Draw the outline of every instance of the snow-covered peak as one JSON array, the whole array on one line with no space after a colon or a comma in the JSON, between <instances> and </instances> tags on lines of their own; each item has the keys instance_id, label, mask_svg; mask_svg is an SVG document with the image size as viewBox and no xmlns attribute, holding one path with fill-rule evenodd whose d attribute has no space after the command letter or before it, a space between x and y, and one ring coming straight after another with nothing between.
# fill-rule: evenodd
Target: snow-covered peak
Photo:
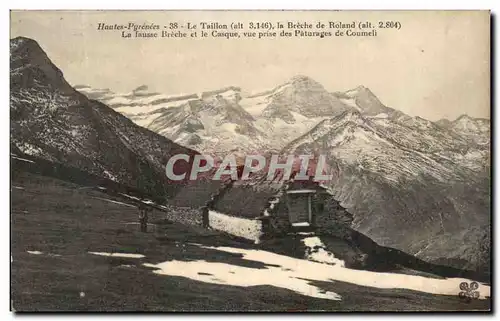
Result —
<instances>
[{"instance_id":1,"label":"snow-covered peak","mask_svg":"<svg viewBox=\"0 0 500 321\"><path fill-rule=\"evenodd\" d=\"M305 75L299 75L301 74L297 75L296 75L291 78L290 79L291 82L298 81L309 81L313 79Z\"/></svg>"},{"instance_id":2,"label":"snow-covered peak","mask_svg":"<svg viewBox=\"0 0 500 321\"><path fill-rule=\"evenodd\" d=\"M147 94L149 87L146 85L142 85L140 86L139 86L133 90L133 93L137 93L146 92Z\"/></svg>"},{"instance_id":3,"label":"snow-covered peak","mask_svg":"<svg viewBox=\"0 0 500 321\"><path fill-rule=\"evenodd\" d=\"M226 87L214 90L204 92L201 94L201 98L204 99L209 97L214 96L220 95L224 97L230 97L236 95L241 95L241 89L240 87L232 86L228 86L230 87Z\"/></svg>"},{"instance_id":4,"label":"snow-covered peak","mask_svg":"<svg viewBox=\"0 0 500 321\"><path fill-rule=\"evenodd\" d=\"M450 119L442 118L435 122L438 125L445 128L449 128L452 124L452 121L448 120Z\"/></svg>"},{"instance_id":5,"label":"snow-covered peak","mask_svg":"<svg viewBox=\"0 0 500 321\"><path fill-rule=\"evenodd\" d=\"M460 116L454 121L453 122L453 128L458 129L472 131L481 131L485 129L487 127L489 127L489 122L487 119L475 118L469 116L465 114Z\"/></svg>"},{"instance_id":6,"label":"snow-covered peak","mask_svg":"<svg viewBox=\"0 0 500 321\"><path fill-rule=\"evenodd\" d=\"M459 116L455 119L454 123L455 122L466 121L470 121L474 120L474 118L469 116L470 115L464 114L463 114Z\"/></svg>"},{"instance_id":7,"label":"snow-covered peak","mask_svg":"<svg viewBox=\"0 0 500 321\"><path fill-rule=\"evenodd\" d=\"M474 118L467 115L462 115L454 121L450 123L450 129L456 133L464 137L481 145L485 145L489 144L490 140L490 119Z\"/></svg>"},{"instance_id":8,"label":"snow-covered peak","mask_svg":"<svg viewBox=\"0 0 500 321\"><path fill-rule=\"evenodd\" d=\"M308 77L302 76L295 76L283 86L277 88L271 92L266 100L267 105L261 114L269 119L282 119L286 121L291 121L290 112L296 112L309 118L316 117L332 117L348 109L353 109L343 103L336 97L330 93L319 83Z\"/></svg>"},{"instance_id":9,"label":"snow-covered peak","mask_svg":"<svg viewBox=\"0 0 500 321\"><path fill-rule=\"evenodd\" d=\"M343 93L344 95L350 98L355 98L362 93L363 93L370 90L369 89L362 85L360 85L355 88L348 90Z\"/></svg>"},{"instance_id":10,"label":"snow-covered peak","mask_svg":"<svg viewBox=\"0 0 500 321\"><path fill-rule=\"evenodd\" d=\"M295 84L306 83L315 84L319 84L319 83L310 77L303 75L295 75L297 76L294 76L290 79L289 83Z\"/></svg>"},{"instance_id":11,"label":"snow-covered peak","mask_svg":"<svg viewBox=\"0 0 500 321\"><path fill-rule=\"evenodd\" d=\"M11 54L19 49L25 48L29 49L30 52L35 55L41 54L45 54L39 45L35 40L29 38L23 37L17 37L10 40L10 48Z\"/></svg>"},{"instance_id":12,"label":"snow-covered peak","mask_svg":"<svg viewBox=\"0 0 500 321\"><path fill-rule=\"evenodd\" d=\"M354 107L362 112L367 115L375 115L383 113L389 113L393 111L392 109L385 106L380 101L373 93L370 89L361 85L353 89L348 90L344 92L336 92L332 94L337 97L341 100L341 101L350 106Z\"/></svg>"},{"instance_id":13,"label":"snow-covered peak","mask_svg":"<svg viewBox=\"0 0 500 321\"><path fill-rule=\"evenodd\" d=\"M297 91L326 91L325 89L320 83L309 77L301 75L297 75L297 76L292 77L288 83L288 84L292 85L288 88L292 88Z\"/></svg>"}]
</instances>

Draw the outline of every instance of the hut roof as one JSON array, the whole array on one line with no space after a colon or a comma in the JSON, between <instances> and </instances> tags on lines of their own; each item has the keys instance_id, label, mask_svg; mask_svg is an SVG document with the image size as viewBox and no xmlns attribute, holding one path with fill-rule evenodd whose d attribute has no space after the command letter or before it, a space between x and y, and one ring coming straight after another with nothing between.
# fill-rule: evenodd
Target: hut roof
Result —
<instances>
[{"instance_id":1,"label":"hut roof","mask_svg":"<svg viewBox=\"0 0 500 321\"><path fill-rule=\"evenodd\" d=\"M280 190L282 184L278 183L266 182L252 183L248 181L236 181L216 200L212 206L218 212L240 217L251 218L259 217L268 206L270 202Z\"/></svg>"},{"instance_id":2,"label":"hut roof","mask_svg":"<svg viewBox=\"0 0 500 321\"><path fill-rule=\"evenodd\" d=\"M241 180L244 166L238 166L237 171L238 180L231 180L229 175L222 176L222 180L213 179L217 169L215 168L207 172L200 174L196 180L189 180L181 182L183 185L175 196L168 200L169 205L196 208L206 206L219 212L235 216L249 218L255 218L261 216L270 207L272 202L276 203L280 196L276 196L282 194L284 190L312 189L325 191L327 189L319 183L312 180L312 172L308 170L309 180L296 180L295 178L301 168L295 167L289 179L284 179L284 170L277 170L272 180L267 179L268 172L267 167L255 173L251 173L248 179Z\"/></svg>"},{"instance_id":3,"label":"hut roof","mask_svg":"<svg viewBox=\"0 0 500 321\"><path fill-rule=\"evenodd\" d=\"M260 217L274 203L278 202L283 193L289 190L312 189L326 191L326 189L319 184L311 179L307 180L293 180L297 172L292 173L291 179L287 180L283 180L283 173L278 172L273 180L267 180L267 171L261 171L250 176L248 180L243 180L233 181L231 185L225 191L218 195L210 207L218 212L239 217L250 218Z\"/></svg>"},{"instance_id":4,"label":"hut roof","mask_svg":"<svg viewBox=\"0 0 500 321\"><path fill-rule=\"evenodd\" d=\"M168 204L176 206L198 208L206 205L213 195L218 193L222 186L223 186L224 182L219 180L213 180L209 177L200 177L199 179L186 181L175 196L168 200Z\"/></svg>"}]
</instances>

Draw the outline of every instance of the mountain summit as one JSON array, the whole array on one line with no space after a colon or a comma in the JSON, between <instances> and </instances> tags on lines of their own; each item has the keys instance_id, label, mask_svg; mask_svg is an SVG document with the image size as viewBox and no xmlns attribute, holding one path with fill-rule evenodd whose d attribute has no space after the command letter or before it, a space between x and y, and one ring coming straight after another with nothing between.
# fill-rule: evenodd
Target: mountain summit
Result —
<instances>
[{"instance_id":1,"label":"mountain summit","mask_svg":"<svg viewBox=\"0 0 500 321\"><path fill-rule=\"evenodd\" d=\"M91 100L70 86L65 80L61 71L53 64L40 46L34 40L20 37L11 40L10 46L11 90L10 100L11 116L11 145L23 153L55 163L59 163L129 186L146 193L161 196L173 193L176 188L175 184L170 184L164 174L164 159L179 153L194 154L194 151L176 144L170 140L135 124L127 118L100 102Z\"/></svg>"},{"instance_id":2,"label":"mountain summit","mask_svg":"<svg viewBox=\"0 0 500 321\"><path fill-rule=\"evenodd\" d=\"M16 37L10 41L10 50L11 90L18 90L24 87L32 87L38 84L51 86L60 92L64 93L68 93L72 91L71 87L64 79L62 71L54 65L37 42L32 39L23 37Z\"/></svg>"},{"instance_id":3,"label":"mountain summit","mask_svg":"<svg viewBox=\"0 0 500 321\"><path fill-rule=\"evenodd\" d=\"M372 115L372 116L383 113L390 113L394 110L383 105L379 99L375 96L371 90L363 86L359 86L355 88L344 92L336 92L332 94L338 98L344 103L361 111L366 115Z\"/></svg>"},{"instance_id":4,"label":"mountain summit","mask_svg":"<svg viewBox=\"0 0 500 321\"><path fill-rule=\"evenodd\" d=\"M463 114L453 121L446 119L441 119L435 123L442 127L449 129L453 131L459 135L465 138L472 143L478 144L484 146L489 146L490 140L490 120L481 118L474 118L467 115Z\"/></svg>"},{"instance_id":5,"label":"mountain summit","mask_svg":"<svg viewBox=\"0 0 500 321\"><path fill-rule=\"evenodd\" d=\"M291 112L295 112L307 117L331 117L350 108L344 104L337 98L329 93L321 84L310 78L305 76L296 76L283 85L279 86L269 97L269 103L262 113L263 117L274 118L281 118L287 121L292 121Z\"/></svg>"}]
</instances>

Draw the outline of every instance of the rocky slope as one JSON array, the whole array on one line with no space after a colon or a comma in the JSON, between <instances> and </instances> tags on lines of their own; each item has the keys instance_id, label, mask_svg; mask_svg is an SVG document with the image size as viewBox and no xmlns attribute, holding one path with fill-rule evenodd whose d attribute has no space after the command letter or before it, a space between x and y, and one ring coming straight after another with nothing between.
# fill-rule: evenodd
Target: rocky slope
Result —
<instances>
[{"instance_id":1,"label":"rocky slope","mask_svg":"<svg viewBox=\"0 0 500 321\"><path fill-rule=\"evenodd\" d=\"M310 153L326 154L335 178L329 183L337 199L355 215L354 228L380 243L409 252L427 260L449 264L457 267L483 270L488 269L489 255L490 204L489 145L478 143L487 140L483 131L468 131L468 135L464 135L454 128L449 129L418 117L411 117L396 111L374 106L371 110L384 111L379 114L347 111L336 117L322 121L309 132L289 144L282 152L299 154ZM465 129L477 127L465 125Z\"/></svg>"},{"instance_id":2,"label":"rocky slope","mask_svg":"<svg viewBox=\"0 0 500 321\"><path fill-rule=\"evenodd\" d=\"M11 95L10 99L11 117L11 144L26 154L36 156L54 162L62 163L136 188L151 194L160 195L175 191L175 185L168 182L164 173L164 164L166 159L177 153L194 154L194 151L176 144L170 140L135 124L124 116L100 102L88 98L70 86L65 80L61 71L53 64L39 45L32 39L19 37L11 40L10 50Z\"/></svg>"},{"instance_id":3,"label":"rocky slope","mask_svg":"<svg viewBox=\"0 0 500 321\"><path fill-rule=\"evenodd\" d=\"M459 135L463 136L471 142L481 145L485 146L489 146L490 142L490 122L488 119L474 118L464 114L457 118L456 120L452 121L446 119L442 119L436 122L440 126L451 130Z\"/></svg>"}]
</instances>

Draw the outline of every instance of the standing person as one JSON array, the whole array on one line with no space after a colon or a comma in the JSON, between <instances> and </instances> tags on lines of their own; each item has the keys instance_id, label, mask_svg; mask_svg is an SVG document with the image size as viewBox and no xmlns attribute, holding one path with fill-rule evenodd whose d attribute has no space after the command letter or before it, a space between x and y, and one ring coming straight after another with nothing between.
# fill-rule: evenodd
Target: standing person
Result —
<instances>
[{"instance_id":1,"label":"standing person","mask_svg":"<svg viewBox=\"0 0 500 321\"><path fill-rule=\"evenodd\" d=\"M210 227L209 226L209 211L208 206L203 206L202 208L201 206L202 218L202 224L204 228Z\"/></svg>"},{"instance_id":2,"label":"standing person","mask_svg":"<svg viewBox=\"0 0 500 321\"><path fill-rule=\"evenodd\" d=\"M147 232L148 216L148 208L142 204L140 204L139 207L139 214L140 228L141 232Z\"/></svg>"}]
</instances>

